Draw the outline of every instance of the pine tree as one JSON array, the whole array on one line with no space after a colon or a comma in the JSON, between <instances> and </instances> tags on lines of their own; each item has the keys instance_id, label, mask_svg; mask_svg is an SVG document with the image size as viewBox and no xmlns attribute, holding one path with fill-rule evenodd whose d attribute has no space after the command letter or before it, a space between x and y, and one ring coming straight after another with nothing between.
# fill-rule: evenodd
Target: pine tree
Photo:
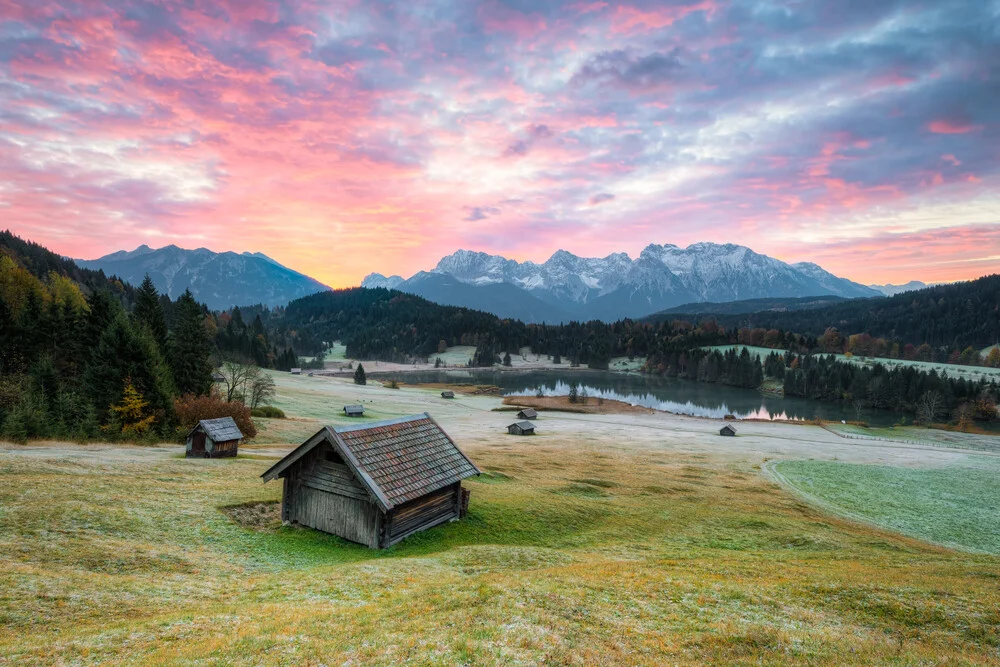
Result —
<instances>
[{"instance_id":1,"label":"pine tree","mask_svg":"<svg viewBox=\"0 0 1000 667\"><path fill-rule=\"evenodd\" d=\"M210 361L212 346L204 326L202 309L191 294L190 290L186 290L176 302L176 326L170 334L168 345L169 359L175 385L179 394L205 395L210 391L212 386L212 365Z\"/></svg>"},{"instance_id":2,"label":"pine tree","mask_svg":"<svg viewBox=\"0 0 1000 667\"><path fill-rule=\"evenodd\" d=\"M512 365L512 361L511 356L509 352L506 352L503 358L503 362L502 362L505 367L511 367Z\"/></svg>"},{"instance_id":3,"label":"pine tree","mask_svg":"<svg viewBox=\"0 0 1000 667\"><path fill-rule=\"evenodd\" d=\"M568 399L570 403L577 403L579 394L578 388L576 384L571 386L569 392Z\"/></svg>"},{"instance_id":4,"label":"pine tree","mask_svg":"<svg viewBox=\"0 0 1000 667\"><path fill-rule=\"evenodd\" d=\"M136 293L136 301L133 315L136 322L145 325L148 329L162 352L166 352L167 334L167 326L162 306L160 302L159 295L149 275L146 274L142 283Z\"/></svg>"},{"instance_id":5,"label":"pine tree","mask_svg":"<svg viewBox=\"0 0 1000 667\"><path fill-rule=\"evenodd\" d=\"M366 376L365 371L362 364L359 363L354 375L354 383L358 385L366 385Z\"/></svg>"},{"instance_id":6,"label":"pine tree","mask_svg":"<svg viewBox=\"0 0 1000 667\"><path fill-rule=\"evenodd\" d=\"M112 405L120 404L127 378L145 398L154 412L158 412L168 418L172 411L172 403L174 392L170 371L151 335L145 327L134 327L124 313L120 311L100 337L84 376L84 386L99 420L103 423L107 418Z\"/></svg>"}]
</instances>

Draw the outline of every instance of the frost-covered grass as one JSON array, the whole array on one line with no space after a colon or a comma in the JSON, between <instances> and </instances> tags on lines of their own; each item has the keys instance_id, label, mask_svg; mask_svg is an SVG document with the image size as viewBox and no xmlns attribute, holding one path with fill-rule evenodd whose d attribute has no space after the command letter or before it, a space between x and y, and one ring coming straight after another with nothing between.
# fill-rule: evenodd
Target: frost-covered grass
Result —
<instances>
[{"instance_id":1,"label":"frost-covered grass","mask_svg":"<svg viewBox=\"0 0 1000 667\"><path fill-rule=\"evenodd\" d=\"M828 430L849 436L897 441L937 447L946 447L1000 453L1000 436L958 432L914 426L868 427L851 424L830 423L825 426Z\"/></svg>"},{"instance_id":2,"label":"frost-covered grass","mask_svg":"<svg viewBox=\"0 0 1000 667\"><path fill-rule=\"evenodd\" d=\"M637 371L643 367L646 361L646 357L635 357L631 360L627 357L613 357L609 363L609 370L616 371Z\"/></svg>"},{"instance_id":3,"label":"frost-covered grass","mask_svg":"<svg viewBox=\"0 0 1000 667\"><path fill-rule=\"evenodd\" d=\"M281 487L258 477L274 460L253 447L236 460L185 460L152 448L130 448L126 457L96 446L51 446L52 455L0 447L0 664L543 664L845 663L990 663L1000 658L1000 557L951 551L844 519L803 502L761 475L757 459L709 454L704 450L632 444L614 425L599 431L600 421L562 421L544 416L545 437L507 439L488 424L492 399L472 396L443 402L432 391L356 387L347 381L277 374L278 404L290 419L267 420L270 442L286 438L288 449L322 424L347 420L338 413L345 400L363 399L381 417L430 409L485 473L467 484L472 492L469 517L420 534L379 553L306 528L235 524L223 507L279 500ZM963 497L987 507L988 497Z\"/></svg>"},{"instance_id":4,"label":"frost-covered grass","mask_svg":"<svg viewBox=\"0 0 1000 667\"><path fill-rule=\"evenodd\" d=\"M429 360L432 364L439 357L445 365L452 366L466 366L475 354L475 346L454 346L447 348L445 352L430 355Z\"/></svg>"},{"instance_id":5,"label":"frost-covered grass","mask_svg":"<svg viewBox=\"0 0 1000 667\"><path fill-rule=\"evenodd\" d=\"M1000 458L970 455L961 463L943 467L923 468L867 465L825 461L790 461L778 463L774 469L793 487L830 505L845 513L906 534L955 547L1000 554Z\"/></svg>"},{"instance_id":6,"label":"frost-covered grass","mask_svg":"<svg viewBox=\"0 0 1000 667\"><path fill-rule=\"evenodd\" d=\"M1000 369L994 368L919 361L854 356L849 358L845 355L839 354L834 356L839 360L861 365L871 365L878 363L890 368L894 367L911 366L918 370L928 372L935 371L939 374L946 373L951 377L978 380L982 379L991 380L1000 380Z\"/></svg>"},{"instance_id":7,"label":"frost-covered grass","mask_svg":"<svg viewBox=\"0 0 1000 667\"><path fill-rule=\"evenodd\" d=\"M717 350L723 354L734 348L739 354L744 348L748 350L751 355L756 357L762 361L765 358L772 353L776 353L783 355L785 351L770 348L736 344L738 345L730 345L708 346L702 349L713 350Z\"/></svg>"}]
</instances>

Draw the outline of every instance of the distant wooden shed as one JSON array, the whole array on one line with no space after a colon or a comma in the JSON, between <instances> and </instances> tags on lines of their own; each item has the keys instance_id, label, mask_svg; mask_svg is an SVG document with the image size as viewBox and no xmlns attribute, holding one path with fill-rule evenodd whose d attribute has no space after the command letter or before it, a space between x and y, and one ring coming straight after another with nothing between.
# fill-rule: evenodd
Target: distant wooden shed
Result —
<instances>
[{"instance_id":1,"label":"distant wooden shed","mask_svg":"<svg viewBox=\"0 0 1000 667\"><path fill-rule=\"evenodd\" d=\"M226 378L222 373L216 371L212 373L212 379L213 383L220 383L225 382Z\"/></svg>"},{"instance_id":2,"label":"distant wooden shed","mask_svg":"<svg viewBox=\"0 0 1000 667\"><path fill-rule=\"evenodd\" d=\"M732 424L727 424L720 429L720 435L725 436L736 436L736 429Z\"/></svg>"},{"instance_id":3,"label":"distant wooden shed","mask_svg":"<svg viewBox=\"0 0 1000 667\"><path fill-rule=\"evenodd\" d=\"M364 415L364 409L363 405L359 404L355 404L351 405L345 405L343 409L346 416L351 417L360 417Z\"/></svg>"},{"instance_id":4,"label":"distant wooden shed","mask_svg":"<svg viewBox=\"0 0 1000 667\"><path fill-rule=\"evenodd\" d=\"M518 418L523 420L525 419L529 420L533 420L537 418L538 414L536 410L532 408L525 408L518 412Z\"/></svg>"},{"instance_id":5,"label":"distant wooden shed","mask_svg":"<svg viewBox=\"0 0 1000 667\"><path fill-rule=\"evenodd\" d=\"M199 458L210 458L233 457L237 456L239 444L244 436L231 416L213 419L201 420L188 434L186 440L186 457Z\"/></svg>"},{"instance_id":6,"label":"distant wooden shed","mask_svg":"<svg viewBox=\"0 0 1000 667\"><path fill-rule=\"evenodd\" d=\"M451 399L455 398L455 394L454 391L447 390L441 392L441 397L447 399Z\"/></svg>"},{"instance_id":7,"label":"distant wooden shed","mask_svg":"<svg viewBox=\"0 0 1000 667\"><path fill-rule=\"evenodd\" d=\"M535 435L535 425L528 421L521 421L510 424L507 428L508 434L521 435Z\"/></svg>"},{"instance_id":8,"label":"distant wooden shed","mask_svg":"<svg viewBox=\"0 0 1000 667\"><path fill-rule=\"evenodd\" d=\"M300 375L301 373L301 368L295 367L290 369L290 373L296 375Z\"/></svg>"},{"instance_id":9,"label":"distant wooden shed","mask_svg":"<svg viewBox=\"0 0 1000 667\"><path fill-rule=\"evenodd\" d=\"M461 481L481 472L426 412L413 416L355 426L325 427L264 473L264 482L283 477L282 519L315 528L373 548L386 548L415 533L464 516L467 509L469 492L462 488Z\"/></svg>"}]
</instances>

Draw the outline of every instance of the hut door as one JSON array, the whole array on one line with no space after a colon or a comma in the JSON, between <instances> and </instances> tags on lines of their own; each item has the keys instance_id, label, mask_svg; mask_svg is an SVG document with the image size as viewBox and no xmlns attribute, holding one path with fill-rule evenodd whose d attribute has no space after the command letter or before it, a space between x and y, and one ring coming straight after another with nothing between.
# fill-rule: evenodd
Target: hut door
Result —
<instances>
[{"instance_id":1,"label":"hut door","mask_svg":"<svg viewBox=\"0 0 1000 667\"><path fill-rule=\"evenodd\" d=\"M206 437L205 433L199 431L193 434L192 449L192 454L205 454L205 447Z\"/></svg>"}]
</instances>

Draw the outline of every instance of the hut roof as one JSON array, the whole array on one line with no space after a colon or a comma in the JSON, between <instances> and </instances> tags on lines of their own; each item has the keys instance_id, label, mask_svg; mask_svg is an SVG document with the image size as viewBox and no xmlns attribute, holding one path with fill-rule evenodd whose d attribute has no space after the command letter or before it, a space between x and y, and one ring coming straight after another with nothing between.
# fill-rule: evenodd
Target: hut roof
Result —
<instances>
[{"instance_id":1,"label":"hut roof","mask_svg":"<svg viewBox=\"0 0 1000 667\"><path fill-rule=\"evenodd\" d=\"M384 511L471 476L480 474L480 470L465 456L453 441L427 413L357 426L326 427L293 451L262 475L265 482L273 479L322 442L328 441L335 447Z\"/></svg>"},{"instance_id":2,"label":"hut roof","mask_svg":"<svg viewBox=\"0 0 1000 667\"><path fill-rule=\"evenodd\" d=\"M532 418L537 417L537 411L533 408L526 408L521 410L518 414L522 417L527 418Z\"/></svg>"},{"instance_id":3,"label":"hut roof","mask_svg":"<svg viewBox=\"0 0 1000 667\"><path fill-rule=\"evenodd\" d=\"M737 430L734 425L729 424L725 424L720 430L720 431L727 430L731 431L735 434Z\"/></svg>"},{"instance_id":4,"label":"hut roof","mask_svg":"<svg viewBox=\"0 0 1000 667\"><path fill-rule=\"evenodd\" d=\"M441 396L445 398L454 398L455 395L453 391L449 390L446 390L441 392Z\"/></svg>"},{"instance_id":5,"label":"hut roof","mask_svg":"<svg viewBox=\"0 0 1000 667\"><path fill-rule=\"evenodd\" d=\"M536 427L534 424L528 421L519 421L511 425L511 427L515 425L524 430L532 430Z\"/></svg>"},{"instance_id":6,"label":"hut roof","mask_svg":"<svg viewBox=\"0 0 1000 667\"><path fill-rule=\"evenodd\" d=\"M364 407L360 404L353 404L349 405L345 405L343 409L346 413L357 412L364 412Z\"/></svg>"},{"instance_id":7,"label":"hut roof","mask_svg":"<svg viewBox=\"0 0 1000 667\"><path fill-rule=\"evenodd\" d=\"M232 417L223 417L212 419L202 420L189 432L189 436L196 430L201 427L209 438L216 442L225 442L233 440L238 440L244 437Z\"/></svg>"}]
</instances>

